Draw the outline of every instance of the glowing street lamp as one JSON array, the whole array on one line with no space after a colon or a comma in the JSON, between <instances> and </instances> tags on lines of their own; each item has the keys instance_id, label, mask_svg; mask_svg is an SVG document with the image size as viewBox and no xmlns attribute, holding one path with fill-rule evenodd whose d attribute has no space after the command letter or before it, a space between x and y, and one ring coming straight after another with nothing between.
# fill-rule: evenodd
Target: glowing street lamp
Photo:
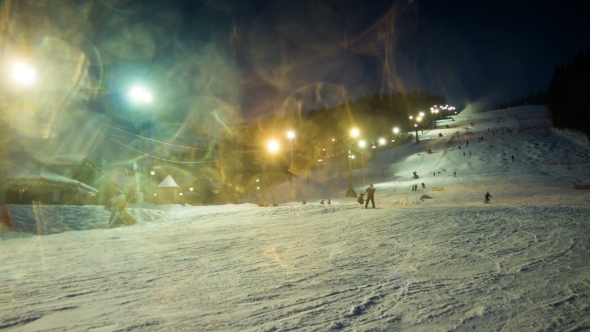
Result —
<instances>
[{"instance_id":1,"label":"glowing street lamp","mask_svg":"<svg viewBox=\"0 0 590 332\"><path fill-rule=\"evenodd\" d=\"M382 146L386 145L386 140L384 138L380 138L378 141L380 146Z\"/></svg>"}]
</instances>

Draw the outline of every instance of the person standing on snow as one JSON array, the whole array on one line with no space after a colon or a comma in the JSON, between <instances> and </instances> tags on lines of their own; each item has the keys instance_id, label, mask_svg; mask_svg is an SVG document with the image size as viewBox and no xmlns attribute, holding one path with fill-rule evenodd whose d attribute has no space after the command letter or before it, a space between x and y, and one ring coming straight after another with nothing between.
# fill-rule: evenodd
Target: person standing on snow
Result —
<instances>
[{"instance_id":1,"label":"person standing on snow","mask_svg":"<svg viewBox=\"0 0 590 332\"><path fill-rule=\"evenodd\" d=\"M490 198L492 197L489 192L486 192L485 197L484 195L485 199L484 203L490 203Z\"/></svg>"},{"instance_id":2,"label":"person standing on snow","mask_svg":"<svg viewBox=\"0 0 590 332\"><path fill-rule=\"evenodd\" d=\"M367 197L365 204L365 208L368 208L369 201L373 202L372 203L372 207L375 208L374 194L376 190L373 186L373 184L369 184L371 185L366 189Z\"/></svg>"}]
</instances>

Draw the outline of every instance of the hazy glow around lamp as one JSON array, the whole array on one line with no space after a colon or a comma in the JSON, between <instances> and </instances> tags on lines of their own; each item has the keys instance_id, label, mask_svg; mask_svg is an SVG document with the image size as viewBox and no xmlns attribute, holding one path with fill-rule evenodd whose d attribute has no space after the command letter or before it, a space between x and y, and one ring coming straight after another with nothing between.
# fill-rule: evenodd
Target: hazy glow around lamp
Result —
<instances>
[{"instance_id":1,"label":"hazy glow around lamp","mask_svg":"<svg viewBox=\"0 0 590 332\"><path fill-rule=\"evenodd\" d=\"M153 101L153 97L152 93L142 86L133 86L130 90L129 95L130 99L134 102L139 103L150 103Z\"/></svg>"},{"instance_id":2,"label":"hazy glow around lamp","mask_svg":"<svg viewBox=\"0 0 590 332\"><path fill-rule=\"evenodd\" d=\"M12 76L14 80L20 84L25 85L30 85L34 83L36 74L33 68L22 62L17 62L19 63L14 64L12 68Z\"/></svg>"},{"instance_id":3,"label":"hazy glow around lamp","mask_svg":"<svg viewBox=\"0 0 590 332\"><path fill-rule=\"evenodd\" d=\"M269 152L274 153L278 151L279 149L279 143L275 140L271 140L270 142L269 140L267 147Z\"/></svg>"}]
</instances>

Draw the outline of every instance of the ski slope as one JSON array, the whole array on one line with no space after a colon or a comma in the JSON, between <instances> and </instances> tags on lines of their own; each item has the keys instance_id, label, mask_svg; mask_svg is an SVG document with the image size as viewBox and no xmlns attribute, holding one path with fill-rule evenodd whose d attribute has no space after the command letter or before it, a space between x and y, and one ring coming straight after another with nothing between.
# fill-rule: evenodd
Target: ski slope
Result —
<instances>
[{"instance_id":1,"label":"ski slope","mask_svg":"<svg viewBox=\"0 0 590 332\"><path fill-rule=\"evenodd\" d=\"M260 208L255 201L219 206L168 206L131 210L141 221L135 226L104 230L99 218L108 218L104 211L71 217L66 223L48 215L36 218L37 229L49 230L42 236L21 232L0 233L0 331L325 331L334 330L357 331L590 331L589 280L590 190L572 190L572 183L590 183L590 145L585 137L576 133L552 129L547 108L529 106L476 114L463 112L453 121L439 121L438 128L420 132L420 145L412 143L381 151L364 171L365 181L361 186L359 169L353 172L355 191L363 191L369 183L375 184L377 209L362 209L353 198L346 198L347 173L338 174L335 161L311 173L309 184L304 176L294 181L295 201L290 201L290 183L273 186L279 207ZM424 183L427 190L411 191L411 185ZM492 196L491 204L482 204L487 190ZM414 170L421 176L418 180L410 178ZM317 204L330 197L332 205ZM428 146L434 150L433 154L425 153Z\"/></svg>"}]
</instances>

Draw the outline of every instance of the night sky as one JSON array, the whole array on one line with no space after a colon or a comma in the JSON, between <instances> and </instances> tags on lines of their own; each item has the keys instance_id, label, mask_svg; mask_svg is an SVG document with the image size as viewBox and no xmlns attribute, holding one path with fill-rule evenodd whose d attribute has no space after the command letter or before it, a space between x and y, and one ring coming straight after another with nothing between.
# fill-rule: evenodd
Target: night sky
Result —
<instances>
[{"instance_id":1,"label":"night sky","mask_svg":"<svg viewBox=\"0 0 590 332\"><path fill-rule=\"evenodd\" d=\"M279 108L280 101L293 96L293 92L306 86L314 92L296 92L298 99L310 106L334 103L341 97L353 98L360 94L387 91L382 83L383 65L378 52L342 48L343 41L358 36L379 19L391 6L396 6L394 42L390 45L395 61L395 89L424 90L447 97L449 102L459 105L475 102L493 103L519 97L531 91L544 90L555 66L590 48L590 35L585 28L589 15L587 2L539 1L442 1L434 0L372 1L258 0L236 1L185 1L178 4L183 10L183 33L186 38L204 38L209 40L213 34L227 33L227 29L239 29L230 40L235 48L235 58L244 79L242 104L246 113L272 112L272 107ZM199 23L201 29L195 29L194 17L207 18ZM265 107L260 105L260 99L276 100ZM342 84L347 88L345 93L338 89L328 88ZM322 93L321 101L308 95L318 92Z\"/></svg>"},{"instance_id":2,"label":"night sky","mask_svg":"<svg viewBox=\"0 0 590 332\"><path fill-rule=\"evenodd\" d=\"M71 2L61 0L50 6L28 5L32 18L27 22L23 11L12 14L30 31L38 24L39 48L47 45L46 31L84 52L90 63L92 73L112 91L124 92L135 81L143 82L156 91L157 108L169 112L201 112L212 110L235 117L234 122L280 112L305 111L312 107L331 106L364 94L397 90L421 90L444 96L450 103L460 107L477 102L491 104L522 96L531 91L545 90L555 66L590 48L590 36L586 27L589 17L589 1L479 1L399 0L395 1L325 0L99 0L92 2ZM383 16L390 19L391 39L383 39ZM370 29L375 24L380 28Z\"/></svg>"}]
</instances>

